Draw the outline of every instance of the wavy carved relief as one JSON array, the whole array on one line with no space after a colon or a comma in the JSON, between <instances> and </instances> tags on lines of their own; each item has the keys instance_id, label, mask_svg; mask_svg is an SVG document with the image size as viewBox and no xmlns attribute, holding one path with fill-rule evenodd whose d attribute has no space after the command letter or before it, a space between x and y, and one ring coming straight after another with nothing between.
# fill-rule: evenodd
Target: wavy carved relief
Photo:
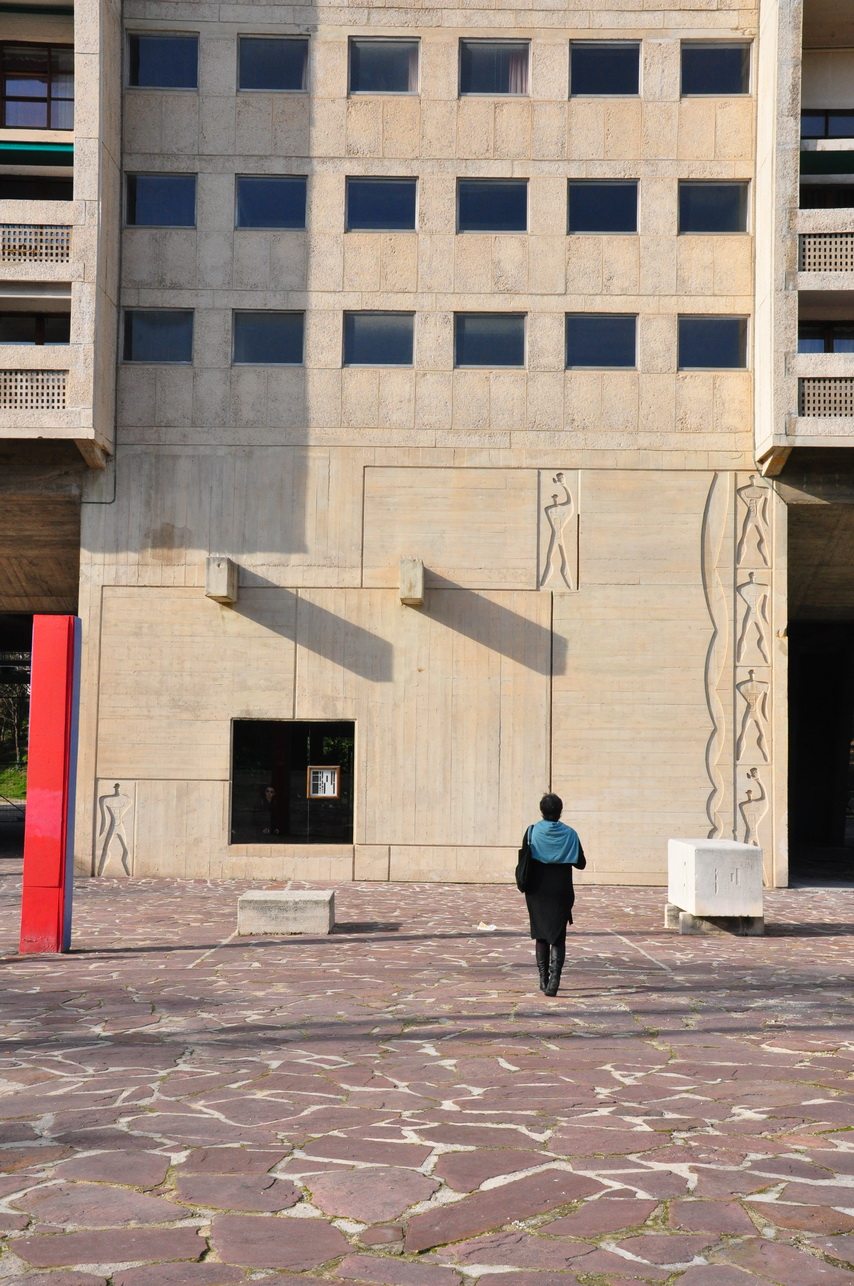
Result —
<instances>
[{"instance_id":1,"label":"wavy carved relief","mask_svg":"<svg viewBox=\"0 0 854 1286\"><path fill-rule=\"evenodd\" d=\"M721 557L730 507L728 477L717 473L712 478L704 510L702 528L702 583L712 631L707 651L704 676L706 701L711 723L711 731L706 745L705 758L706 771L711 789L706 802L706 813L710 825L709 838L719 838L724 830L723 804L725 796L725 782L720 763L726 742L726 716L719 689L727 661L729 617L728 603L720 572Z\"/></svg>"}]
</instances>

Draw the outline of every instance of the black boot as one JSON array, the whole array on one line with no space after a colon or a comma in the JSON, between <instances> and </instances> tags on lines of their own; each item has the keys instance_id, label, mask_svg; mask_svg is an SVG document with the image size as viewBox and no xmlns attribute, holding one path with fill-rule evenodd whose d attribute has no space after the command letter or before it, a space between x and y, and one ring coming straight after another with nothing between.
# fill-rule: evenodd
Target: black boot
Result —
<instances>
[{"instance_id":1,"label":"black boot","mask_svg":"<svg viewBox=\"0 0 854 1286\"><path fill-rule=\"evenodd\" d=\"M535 940L536 961L539 974L539 983L541 991L545 992L548 982L549 960L549 946L547 942L543 940Z\"/></svg>"},{"instance_id":2,"label":"black boot","mask_svg":"<svg viewBox=\"0 0 854 1286\"><path fill-rule=\"evenodd\" d=\"M549 950L548 979L544 992L546 996L553 997L557 995L559 987L562 969L565 957L565 949L562 944L552 944Z\"/></svg>"}]
</instances>

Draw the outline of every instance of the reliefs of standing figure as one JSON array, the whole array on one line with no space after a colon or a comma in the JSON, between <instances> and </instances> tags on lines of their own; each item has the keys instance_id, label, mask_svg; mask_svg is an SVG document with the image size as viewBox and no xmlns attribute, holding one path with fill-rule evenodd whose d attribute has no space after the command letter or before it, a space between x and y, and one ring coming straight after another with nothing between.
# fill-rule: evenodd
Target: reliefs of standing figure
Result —
<instances>
[{"instance_id":1,"label":"reliefs of standing figure","mask_svg":"<svg viewBox=\"0 0 854 1286\"><path fill-rule=\"evenodd\" d=\"M747 580L737 586L737 593L744 606L742 614L741 626L736 647L736 664L758 663L770 664L770 659L767 636L769 619L768 615L769 585L765 582L756 580L755 571L749 571Z\"/></svg>"},{"instance_id":2,"label":"reliefs of standing figure","mask_svg":"<svg viewBox=\"0 0 854 1286\"><path fill-rule=\"evenodd\" d=\"M768 699L769 683L755 678L755 671L750 669L747 678L735 684L744 704L736 745L736 762L760 758L767 764L770 758L767 745L766 732L768 721Z\"/></svg>"},{"instance_id":3,"label":"reliefs of standing figure","mask_svg":"<svg viewBox=\"0 0 854 1286\"><path fill-rule=\"evenodd\" d=\"M750 475L749 483L737 489L738 496L744 507L736 550L736 561L739 566L750 565L756 560L764 567L770 566L767 538L767 524L768 488L757 483L756 475Z\"/></svg>"},{"instance_id":4,"label":"reliefs of standing figure","mask_svg":"<svg viewBox=\"0 0 854 1286\"><path fill-rule=\"evenodd\" d=\"M98 796L98 828L96 844L96 875L101 876L112 858L118 857L125 875L132 875L132 853L127 831L127 820L134 801L132 795L124 793L119 782L115 782L111 792Z\"/></svg>"},{"instance_id":5,"label":"reliefs of standing figure","mask_svg":"<svg viewBox=\"0 0 854 1286\"><path fill-rule=\"evenodd\" d=\"M538 585L540 589L573 590L578 589L578 471L542 471L540 475L540 560Z\"/></svg>"},{"instance_id":6,"label":"reliefs of standing figure","mask_svg":"<svg viewBox=\"0 0 854 1286\"><path fill-rule=\"evenodd\" d=\"M747 844L759 845L759 827L768 809L767 793L760 777L759 769L754 767L747 771L743 794L738 805L740 828L740 841Z\"/></svg>"}]
</instances>

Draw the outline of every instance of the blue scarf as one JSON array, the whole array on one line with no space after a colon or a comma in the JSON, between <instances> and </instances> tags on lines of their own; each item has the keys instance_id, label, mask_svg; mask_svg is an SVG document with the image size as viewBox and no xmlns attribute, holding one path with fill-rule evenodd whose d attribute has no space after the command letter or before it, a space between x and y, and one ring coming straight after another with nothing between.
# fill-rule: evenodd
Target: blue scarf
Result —
<instances>
[{"instance_id":1,"label":"blue scarf","mask_svg":"<svg viewBox=\"0 0 854 1286\"><path fill-rule=\"evenodd\" d=\"M576 864L579 853L579 839L577 833L570 827L559 821L551 821L541 820L531 827L530 844L532 857L541 862L553 864Z\"/></svg>"}]
</instances>

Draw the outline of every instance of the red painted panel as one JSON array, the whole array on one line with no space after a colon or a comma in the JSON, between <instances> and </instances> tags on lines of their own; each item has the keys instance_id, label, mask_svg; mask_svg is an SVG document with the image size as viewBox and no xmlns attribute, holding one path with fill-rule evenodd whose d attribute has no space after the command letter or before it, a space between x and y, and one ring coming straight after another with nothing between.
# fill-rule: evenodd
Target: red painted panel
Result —
<instances>
[{"instance_id":1,"label":"red painted panel","mask_svg":"<svg viewBox=\"0 0 854 1286\"><path fill-rule=\"evenodd\" d=\"M21 935L21 952L61 951L69 946L71 881L70 861L76 730L76 684L79 630L77 618L64 616L35 616L33 634L30 720Z\"/></svg>"}]
</instances>

